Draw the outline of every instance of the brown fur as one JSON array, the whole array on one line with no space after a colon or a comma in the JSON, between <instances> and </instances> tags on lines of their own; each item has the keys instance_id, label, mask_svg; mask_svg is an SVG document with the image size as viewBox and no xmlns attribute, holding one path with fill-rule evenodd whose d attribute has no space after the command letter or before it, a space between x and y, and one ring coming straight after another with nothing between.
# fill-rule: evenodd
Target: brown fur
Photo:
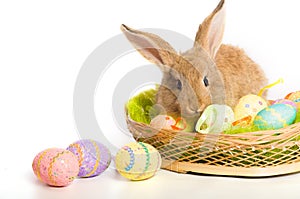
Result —
<instances>
[{"instance_id":1,"label":"brown fur","mask_svg":"<svg viewBox=\"0 0 300 199\"><path fill-rule=\"evenodd\" d=\"M267 84L267 80L261 68L246 55L244 51L236 47L229 45L221 45L225 23L225 10L224 5L225 1L221 0L219 4L216 8L204 21L199 27L195 40L194 46L189 50L181 54L179 54L165 41L156 35L136 30L131 29L124 25L120 27L129 40L140 53L146 58L160 67L163 73L163 79L157 95L157 103L164 108L166 113L172 115L197 118L204 108L211 104L226 104L233 107L241 97L247 94L257 94L262 87ZM206 87L204 83L206 77L210 85ZM178 80L182 83L179 86Z\"/></svg>"}]
</instances>

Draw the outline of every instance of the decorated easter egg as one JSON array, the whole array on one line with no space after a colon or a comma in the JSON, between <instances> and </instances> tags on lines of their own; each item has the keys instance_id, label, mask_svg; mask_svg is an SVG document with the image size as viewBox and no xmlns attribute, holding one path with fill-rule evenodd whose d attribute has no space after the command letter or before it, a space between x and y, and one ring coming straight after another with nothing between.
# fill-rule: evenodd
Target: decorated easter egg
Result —
<instances>
[{"instance_id":1,"label":"decorated easter egg","mask_svg":"<svg viewBox=\"0 0 300 199\"><path fill-rule=\"evenodd\" d=\"M258 127L258 128L262 130L266 130L277 129L285 127L292 124L295 121L296 117L296 110L293 106L285 104L274 104L260 111L257 115L254 120L254 125Z\"/></svg>"},{"instance_id":2,"label":"decorated easter egg","mask_svg":"<svg viewBox=\"0 0 300 199\"><path fill-rule=\"evenodd\" d=\"M75 155L69 151L64 149L55 148L51 148L43 151L37 154L34 159L32 165L33 170L38 179L43 182L51 186L55 186L59 187L68 185L74 180L77 175L79 171L79 164L77 159Z\"/></svg>"},{"instance_id":3,"label":"decorated easter egg","mask_svg":"<svg viewBox=\"0 0 300 199\"><path fill-rule=\"evenodd\" d=\"M272 104L287 104L292 106L297 109L297 105L294 101L286 99L277 99L279 100L275 100Z\"/></svg>"},{"instance_id":4,"label":"decorated easter egg","mask_svg":"<svg viewBox=\"0 0 300 199\"><path fill-rule=\"evenodd\" d=\"M119 173L126 178L133 181L144 180L150 178L155 175L156 171L160 169L161 163L161 157L158 151L152 146L146 143L138 142L132 142L122 147L117 153L115 158L116 168Z\"/></svg>"},{"instance_id":5,"label":"decorated easter egg","mask_svg":"<svg viewBox=\"0 0 300 199\"><path fill-rule=\"evenodd\" d=\"M195 128L197 132L206 133L218 133L223 132L227 130L231 127L231 125L234 120L234 115L233 111L229 106L225 105L220 105L215 104L208 106L204 111L198 121Z\"/></svg>"},{"instance_id":6,"label":"decorated easter egg","mask_svg":"<svg viewBox=\"0 0 300 199\"><path fill-rule=\"evenodd\" d=\"M173 130L172 125L173 127L176 123L176 122L171 116L165 115L159 115L155 117L151 120L150 125L152 127L156 129L164 129Z\"/></svg>"},{"instance_id":7,"label":"decorated easter egg","mask_svg":"<svg viewBox=\"0 0 300 199\"><path fill-rule=\"evenodd\" d=\"M79 163L79 170L78 177L92 177L96 176L100 174L106 170L110 164L111 160L111 154L107 147L100 143L96 141L89 139L83 139L78 141L71 144L67 149L68 150L72 152L76 156Z\"/></svg>"},{"instance_id":8,"label":"decorated easter egg","mask_svg":"<svg viewBox=\"0 0 300 199\"><path fill-rule=\"evenodd\" d=\"M258 112L267 107L267 102L261 97L256 95L250 94L241 98L236 106L234 110L235 118L235 120L240 120L249 116L252 116L252 122L254 118Z\"/></svg>"},{"instance_id":9,"label":"decorated easter egg","mask_svg":"<svg viewBox=\"0 0 300 199\"><path fill-rule=\"evenodd\" d=\"M300 91L296 91L296 92L289 93L285 98L286 99L294 101L297 105L297 108L300 109Z\"/></svg>"}]
</instances>

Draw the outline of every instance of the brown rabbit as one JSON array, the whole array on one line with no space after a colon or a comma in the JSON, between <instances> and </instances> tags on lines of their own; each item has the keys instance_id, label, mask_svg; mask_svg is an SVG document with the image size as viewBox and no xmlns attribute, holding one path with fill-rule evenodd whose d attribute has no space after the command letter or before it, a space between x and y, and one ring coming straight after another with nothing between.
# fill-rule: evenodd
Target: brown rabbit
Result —
<instances>
[{"instance_id":1,"label":"brown rabbit","mask_svg":"<svg viewBox=\"0 0 300 199\"><path fill-rule=\"evenodd\" d=\"M162 85L159 89L156 97L157 103L161 105L167 113L174 116L182 115L185 117L198 118L204 108L213 103L224 104L234 107L239 99L243 96L251 93L256 95L262 87L268 83L264 73L261 68L246 55L244 51L236 47L229 45L221 45L225 23L225 13L224 0L221 0L217 7L204 21L199 27L195 40L194 45L191 49L183 53L179 54L165 41L156 35L132 29L124 25L120 26L128 39L141 54L150 61L158 65L163 73Z\"/></svg>"}]
</instances>

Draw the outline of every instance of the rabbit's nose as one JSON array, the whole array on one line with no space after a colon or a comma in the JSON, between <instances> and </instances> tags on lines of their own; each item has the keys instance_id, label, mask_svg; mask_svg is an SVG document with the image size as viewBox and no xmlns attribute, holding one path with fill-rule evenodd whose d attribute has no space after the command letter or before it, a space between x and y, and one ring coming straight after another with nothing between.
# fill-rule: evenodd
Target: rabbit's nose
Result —
<instances>
[{"instance_id":1,"label":"rabbit's nose","mask_svg":"<svg viewBox=\"0 0 300 199\"><path fill-rule=\"evenodd\" d=\"M189 116L195 116L193 115L198 114L197 110L193 109L189 107L187 107L184 112L183 114Z\"/></svg>"}]
</instances>

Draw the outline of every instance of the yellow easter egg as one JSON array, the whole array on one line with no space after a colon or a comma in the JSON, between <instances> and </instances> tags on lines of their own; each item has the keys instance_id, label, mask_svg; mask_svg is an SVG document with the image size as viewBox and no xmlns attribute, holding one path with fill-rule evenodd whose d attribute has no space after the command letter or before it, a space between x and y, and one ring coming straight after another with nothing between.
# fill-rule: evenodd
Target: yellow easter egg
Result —
<instances>
[{"instance_id":1,"label":"yellow easter egg","mask_svg":"<svg viewBox=\"0 0 300 199\"><path fill-rule=\"evenodd\" d=\"M153 177L157 171L161 166L161 157L158 151L152 146L146 143L138 142L132 142L122 147L117 153L115 159L116 168L119 173L126 178L130 180L136 181L143 180Z\"/></svg>"},{"instance_id":2,"label":"yellow easter egg","mask_svg":"<svg viewBox=\"0 0 300 199\"><path fill-rule=\"evenodd\" d=\"M235 118L235 120L240 120L246 117L251 116L253 121L257 113L268 106L267 102L261 97L256 95L250 94L241 98L236 106L234 110Z\"/></svg>"}]
</instances>

